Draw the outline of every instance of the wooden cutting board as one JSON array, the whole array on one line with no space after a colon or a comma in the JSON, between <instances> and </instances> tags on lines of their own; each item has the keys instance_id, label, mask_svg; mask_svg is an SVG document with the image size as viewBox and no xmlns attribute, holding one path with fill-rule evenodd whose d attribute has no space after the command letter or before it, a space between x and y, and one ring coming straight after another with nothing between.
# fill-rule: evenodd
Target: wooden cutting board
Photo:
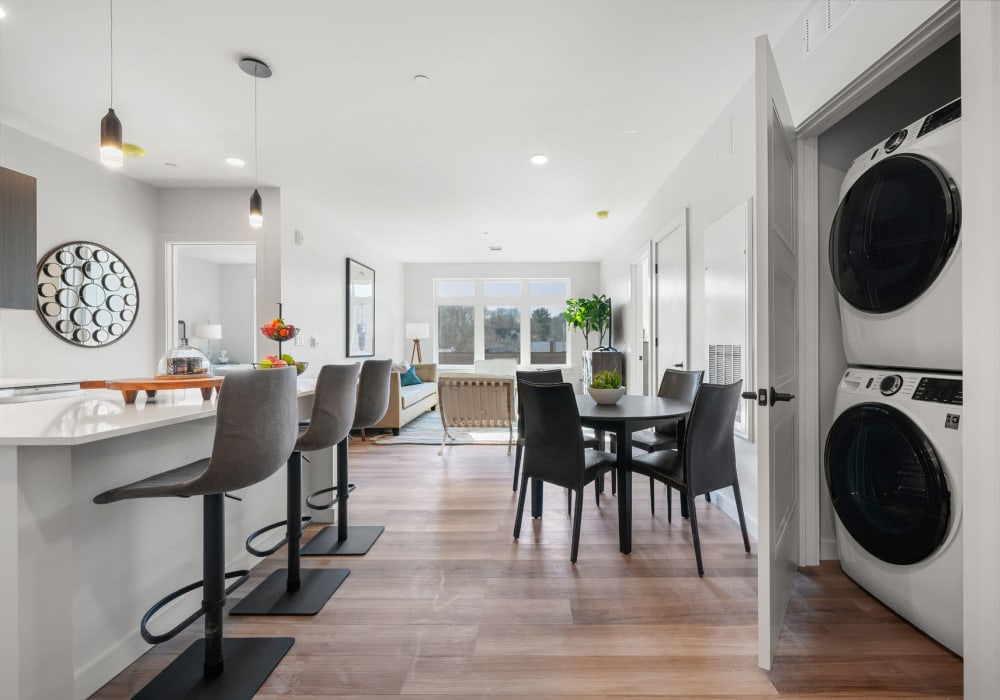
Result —
<instances>
[{"instance_id":1,"label":"wooden cutting board","mask_svg":"<svg viewBox=\"0 0 1000 700\"><path fill-rule=\"evenodd\" d=\"M131 379L109 380L106 384L106 388L121 391L126 404L134 404L138 391L145 391L148 398L155 397L157 391L164 390L174 390L194 388L200 389L204 400L211 400L213 389L218 391L222 384L224 377L208 376L196 376L180 377L176 375L166 377L138 378Z\"/></svg>"}]
</instances>

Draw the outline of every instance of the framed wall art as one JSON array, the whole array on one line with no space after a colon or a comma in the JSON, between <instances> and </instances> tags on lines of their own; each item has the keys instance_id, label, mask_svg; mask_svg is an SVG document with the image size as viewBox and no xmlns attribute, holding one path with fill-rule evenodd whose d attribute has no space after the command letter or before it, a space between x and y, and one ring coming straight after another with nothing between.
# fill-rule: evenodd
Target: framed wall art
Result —
<instances>
[{"instance_id":1,"label":"framed wall art","mask_svg":"<svg viewBox=\"0 0 1000 700\"><path fill-rule=\"evenodd\" d=\"M375 318L375 274L373 269L351 258L347 258L347 306L346 310L347 328L347 357L371 356L375 354L374 346Z\"/></svg>"}]
</instances>

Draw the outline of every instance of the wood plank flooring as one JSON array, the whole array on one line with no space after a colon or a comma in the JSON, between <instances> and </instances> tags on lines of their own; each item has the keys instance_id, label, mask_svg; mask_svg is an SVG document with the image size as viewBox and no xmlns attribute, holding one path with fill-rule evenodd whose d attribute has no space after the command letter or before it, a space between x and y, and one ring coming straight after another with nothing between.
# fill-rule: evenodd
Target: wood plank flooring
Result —
<instances>
[{"instance_id":1,"label":"wood plank flooring","mask_svg":"<svg viewBox=\"0 0 1000 700\"><path fill-rule=\"evenodd\" d=\"M666 523L665 491L657 489L657 516L649 515L647 480L635 478L633 553L626 557L618 552L616 498L607 492L596 507L591 486L587 491L578 564L569 563L571 523L563 490L547 487L544 518L532 521L526 511L519 543L511 539L517 497L510 488L514 460L498 446L454 446L438 457L435 446L380 446L351 441L351 474L358 487L349 501L352 524L385 524L386 531L365 557L306 558L305 567L351 568L351 576L315 618L225 618L231 636L295 636L295 645L260 691L259 699L324 698L355 700L420 695L423 700L473 700L496 697L595 700L713 697L959 698L962 694L962 661L898 618L845 577L834 562L799 572L773 671L765 674L756 664L756 557L743 552L738 526L716 508L699 499L698 509L706 576L697 577L689 527L675 506L673 523ZM202 633L198 623L177 639L150 650L92 697L104 699L128 698ZM284 549L259 566L244 591L284 562Z\"/></svg>"}]
</instances>

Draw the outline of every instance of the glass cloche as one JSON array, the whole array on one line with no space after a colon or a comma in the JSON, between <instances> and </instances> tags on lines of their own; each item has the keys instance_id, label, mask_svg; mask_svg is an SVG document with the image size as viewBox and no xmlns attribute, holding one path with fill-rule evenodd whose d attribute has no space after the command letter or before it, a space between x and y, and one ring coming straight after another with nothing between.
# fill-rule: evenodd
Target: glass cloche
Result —
<instances>
[{"instance_id":1,"label":"glass cloche","mask_svg":"<svg viewBox=\"0 0 1000 700\"><path fill-rule=\"evenodd\" d=\"M158 362L157 371L157 376L212 376L212 371L210 361L206 354L197 348L190 345L186 336L186 325L184 321L179 321L180 331L180 344L167 351Z\"/></svg>"}]
</instances>

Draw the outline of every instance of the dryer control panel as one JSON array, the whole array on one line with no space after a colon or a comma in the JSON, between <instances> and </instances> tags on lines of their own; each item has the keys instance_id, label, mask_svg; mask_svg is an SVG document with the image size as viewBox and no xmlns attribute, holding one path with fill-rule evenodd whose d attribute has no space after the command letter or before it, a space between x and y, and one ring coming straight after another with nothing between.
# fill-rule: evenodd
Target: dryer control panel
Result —
<instances>
[{"instance_id":1,"label":"dryer control panel","mask_svg":"<svg viewBox=\"0 0 1000 700\"><path fill-rule=\"evenodd\" d=\"M884 401L890 398L894 401L909 400L961 406L963 402L962 378L943 375L919 375L901 371L857 368L850 368L845 373L839 386L840 391L871 396L871 400Z\"/></svg>"}]
</instances>

